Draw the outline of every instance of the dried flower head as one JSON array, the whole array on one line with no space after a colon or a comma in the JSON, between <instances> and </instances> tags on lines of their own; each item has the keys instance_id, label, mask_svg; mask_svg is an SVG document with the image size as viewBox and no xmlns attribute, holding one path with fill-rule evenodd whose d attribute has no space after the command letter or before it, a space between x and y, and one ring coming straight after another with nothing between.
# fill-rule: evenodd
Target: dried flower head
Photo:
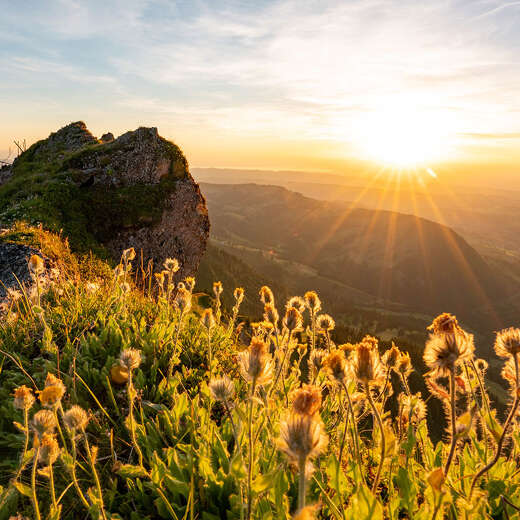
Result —
<instances>
[{"instance_id":1,"label":"dried flower head","mask_svg":"<svg viewBox=\"0 0 520 520\"><path fill-rule=\"evenodd\" d=\"M448 313L442 313L434 319L431 325L426 328L434 333L432 334L445 334L461 332L462 330L458 323L456 316Z\"/></svg>"},{"instance_id":2,"label":"dried flower head","mask_svg":"<svg viewBox=\"0 0 520 520\"><path fill-rule=\"evenodd\" d=\"M310 371L316 376L320 371L324 365L324 362L328 354L326 350L322 349L314 349L310 354L308 363Z\"/></svg>"},{"instance_id":3,"label":"dried flower head","mask_svg":"<svg viewBox=\"0 0 520 520\"><path fill-rule=\"evenodd\" d=\"M192 295L191 291L181 287L177 291L174 301L174 306L183 314L188 313L191 307Z\"/></svg>"},{"instance_id":4,"label":"dried flower head","mask_svg":"<svg viewBox=\"0 0 520 520\"><path fill-rule=\"evenodd\" d=\"M294 391L292 397L292 412L300 414L314 416L320 409L322 401L321 390L319 387L313 385L303 384L302 387Z\"/></svg>"},{"instance_id":5,"label":"dried flower head","mask_svg":"<svg viewBox=\"0 0 520 520\"><path fill-rule=\"evenodd\" d=\"M132 247L123 251L122 256L122 260L125 262L129 262L135 259L136 255L135 249Z\"/></svg>"},{"instance_id":6,"label":"dried flower head","mask_svg":"<svg viewBox=\"0 0 520 520\"><path fill-rule=\"evenodd\" d=\"M177 285L177 289L186 289L185 283L183 282L179 282Z\"/></svg>"},{"instance_id":7,"label":"dried flower head","mask_svg":"<svg viewBox=\"0 0 520 520\"><path fill-rule=\"evenodd\" d=\"M39 255L33 254L30 258L28 262L28 266L31 273L35 274L39 274L43 272L44 270L44 261Z\"/></svg>"},{"instance_id":8,"label":"dried flower head","mask_svg":"<svg viewBox=\"0 0 520 520\"><path fill-rule=\"evenodd\" d=\"M241 287L237 287L237 289L236 287L233 294L237 305L241 304L244 298L245 292L243 288Z\"/></svg>"},{"instance_id":9,"label":"dried flower head","mask_svg":"<svg viewBox=\"0 0 520 520\"><path fill-rule=\"evenodd\" d=\"M39 461L45 465L49 465L54 464L58 457L60 452L60 448L54 434L44 433L41 439L39 450Z\"/></svg>"},{"instance_id":10,"label":"dried flower head","mask_svg":"<svg viewBox=\"0 0 520 520\"><path fill-rule=\"evenodd\" d=\"M253 338L248 349L238 354L239 367L242 375L247 381L257 385L264 385L270 381L272 377L272 360L267 347L266 343L257 338Z\"/></svg>"},{"instance_id":11,"label":"dried flower head","mask_svg":"<svg viewBox=\"0 0 520 520\"><path fill-rule=\"evenodd\" d=\"M70 409L65 412L63 419L68 429L75 430L75 429L82 430L86 428L89 418L86 412L83 408L78 405L73 405Z\"/></svg>"},{"instance_id":12,"label":"dried flower head","mask_svg":"<svg viewBox=\"0 0 520 520\"><path fill-rule=\"evenodd\" d=\"M187 288L191 293L194 290L196 281L195 278L190 276L185 278L185 283Z\"/></svg>"},{"instance_id":13,"label":"dried flower head","mask_svg":"<svg viewBox=\"0 0 520 520\"><path fill-rule=\"evenodd\" d=\"M516 356L520 351L520 329L511 327L503 330L497 333L494 347L496 352L498 356L503 357Z\"/></svg>"},{"instance_id":14,"label":"dried flower head","mask_svg":"<svg viewBox=\"0 0 520 520\"><path fill-rule=\"evenodd\" d=\"M413 366L411 360L409 352L401 352L396 364L395 368L395 372L405 377L409 376L413 370Z\"/></svg>"},{"instance_id":15,"label":"dried flower head","mask_svg":"<svg viewBox=\"0 0 520 520\"><path fill-rule=\"evenodd\" d=\"M142 359L140 350L129 348L123 350L120 354L119 358L121 365L125 367L129 371L135 370L140 366Z\"/></svg>"},{"instance_id":16,"label":"dried flower head","mask_svg":"<svg viewBox=\"0 0 520 520\"><path fill-rule=\"evenodd\" d=\"M42 405L49 408L53 408L59 404L65 392L65 387L61 384L60 386L59 384L46 386L39 394L39 398Z\"/></svg>"},{"instance_id":17,"label":"dried flower head","mask_svg":"<svg viewBox=\"0 0 520 520\"><path fill-rule=\"evenodd\" d=\"M233 399L235 391L234 385L230 378L226 376L221 377L223 378L214 379L210 381L209 386L210 392L212 397L215 401L219 401L225 403L229 403Z\"/></svg>"},{"instance_id":18,"label":"dried flower head","mask_svg":"<svg viewBox=\"0 0 520 520\"><path fill-rule=\"evenodd\" d=\"M420 393L409 395L403 393L399 395L398 400L400 407L401 421L406 424L410 422L413 424L417 424L425 419L427 411L426 405Z\"/></svg>"},{"instance_id":19,"label":"dried flower head","mask_svg":"<svg viewBox=\"0 0 520 520\"><path fill-rule=\"evenodd\" d=\"M383 381L385 377L385 372L380 360L378 350L374 346L373 342L362 341L362 342L356 345L352 360L354 373L358 381L364 384L368 384L372 383L377 384Z\"/></svg>"},{"instance_id":20,"label":"dried flower head","mask_svg":"<svg viewBox=\"0 0 520 520\"><path fill-rule=\"evenodd\" d=\"M201 323L208 331L212 329L215 325L215 320L212 309L208 308L209 309L205 309L201 317Z\"/></svg>"},{"instance_id":21,"label":"dried flower head","mask_svg":"<svg viewBox=\"0 0 520 520\"><path fill-rule=\"evenodd\" d=\"M21 292L17 290L12 288L8 288L7 291L7 296L9 300L13 303L15 303L21 299L22 298L22 294Z\"/></svg>"},{"instance_id":22,"label":"dried flower head","mask_svg":"<svg viewBox=\"0 0 520 520\"><path fill-rule=\"evenodd\" d=\"M294 307L288 307L286 311L285 315L283 319L283 324L290 332L297 331L302 329L303 322L303 318L300 311Z\"/></svg>"},{"instance_id":23,"label":"dried flower head","mask_svg":"<svg viewBox=\"0 0 520 520\"><path fill-rule=\"evenodd\" d=\"M177 259L173 258L169 258L164 261L164 268L170 273L174 273L178 271L179 269L179 264Z\"/></svg>"},{"instance_id":24,"label":"dried flower head","mask_svg":"<svg viewBox=\"0 0 520 520\"><path fill-rule=\"evenodd\" d=\"M485 373L487 371L488 367L489 366L487 361L483 359L479 358L480 359L477 359L475 363L477 370L481 372L481 373Z\"/></svg>"},{"instance_id":25,"label":"dried flower head","mask_svg":"<svg viewBox=\"0 0 520 520\"><path fill-rule=\"evenodd\" d=\"M348 363L342 350L335 350L328 354L325 358L323 362L323 366L327 371L330 377L336 381L343 384L350 374L350 364Z\"/></svg>"},{"instance_id":26,"label":"dried flower head","mask_svg":"<svg viewBox=\"0 0 520 520\"><path fill-rule=\"evenodd\" d=\"M311 313L315 314L321 310L321 302L316 292L314 291L309 291L305 293L304 297L306 304L307 308L309 309Z\"/></svg>"},{"instance_id":27,"label":"dried flower head","mask_svg":"<svg viewBox=\"0 0 520 520\"><path fill-rule=\"evenodd\" d=\"M472 358L474 351L474 346L473 335L469 334L461 330L459 332L453 333L441 333L431 335L426 344L423 357L426 364L432 372L440 376L447 376L450 372L454 370L456 365Z\"/></svg>"},{"instance_id":28,"label":"dried flower head","mask_svg":"<svg viewBox=\"0 0 520 520\"><path fill-rule=\"evenodd\" d=\"M33 415L32 424L34 429L40 437L45 433L50 433L54 430L57 425L55 415L49 410L40 410Z\"/></svg>"},{"instance_id":29,"label":"dried flower head","mask_svg":"<svg viewBox=\"0 0 520 520\"><path fill-rule=\"evenodd\" d=\"M334 329L335 327L335 322L333 318L329 315L327 314L322 314L317 317L316 322L318 329L325 331L330 331Z\"/></svg>"},{"instance_id":30,"label":"dried flower head","mask_svg":"<svg viewBox=\"0 0 520 520\"><path fill-rule=\"evenodd\" d=\"M223 286L221 282L219 281L213 283L213 292L216 298L219 299L223 291Z\"/></svg>"},{"instance_id":31,"label":"dried flower head","mask_svg":"<svg viewBox=\"0 0 520 520\"><path fill-rule=\"evenodd\" d=\"M23 410L27 410L31 408L35 401L35 398L33 394L31 389L24 385L19 387L14 390L14 407Z\"/></svg>"},{"instance_id":32,"label":"dried flower head","mask_svg":"<svg viewBox=\"0 0 520 520\"><path fill-rule=\"evenodd\" d=\"M392 343L392 347L385 352L381 358L383 363L387 369L392 369L396 368L398 361L400 357L401 353L399 349L396 345Z\"/></svg>"},{"instance_id":33,"label":"dried flower head","mask_svg":"<svg viewBox=\"0 0 520 520\"><path fill-rule=\"evenodd\" d=\"M157 284L161 290L164 288L165 276L163 272L158 272L160 273L154 273L154 276Z\"/></svg>"},{"instance_id":34,"label":"dried flower head","mask_svg":"<svg viewBox=\"0 0 520 520\"><path fill-rule=\"evenodd\" d=\"M361 342L373 349L378 349L378 340L376 337L369 335L365 335Z\"/></svg>"},{"instance_id":35,"label":"dried flower head","mask_svg":"<svg viewBox=\"0 0 520 520\"><path fill-rule=\"evenodd\" d=\"M321 421L318 417L314 416L291 413L286 420L282 422L280 429L280 437L278 441L278 448L288 456L290 460L296 462L313 458L321 453L325 450L328 441Z\"/></svg>"},{"instance_id":36,"label":"dried flower head","mask_svg":"<svg viewBox=\"0 0 520 520\"><path fill-rule=\"evenodd\" d=\"M274 296L272 290L267 286L262 286L259 292L261 302L265 305L268 304L273 304L274 306Z\"/></svg>"},{"instance_id":37,"label":"dried flower head","mask_svg":"<svg viewBox=\"0 0 520 520\"><path fill-rule=\"evenodd\" d=\"M288 301L285 308L289 308L293 307L297 309L300 313L304 312L306 308L306 303L304 299L302 297L298 296L292 296Z\"/></svg>"},{"instance_id":38,"label":"dried flower head","mask_svg":"<svg viewBox=\"0 0 520 520\"><path fill-rule=\"evenodd\" d=\"M265 304L264 309L264 316L263 316L265 321L270 323L276 328L279 320L279 316L278 312L276 308L272 303L267 303L269 304Z\"/></svg>"}]
</instances>

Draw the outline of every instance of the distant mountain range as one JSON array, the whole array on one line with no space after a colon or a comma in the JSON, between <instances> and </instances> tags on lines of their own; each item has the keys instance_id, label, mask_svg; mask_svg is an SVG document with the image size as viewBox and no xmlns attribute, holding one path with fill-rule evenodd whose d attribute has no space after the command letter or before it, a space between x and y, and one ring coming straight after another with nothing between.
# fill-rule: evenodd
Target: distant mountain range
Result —
<instances>
[{"instance_id":1,"label":"distant mountain range","mask_svg":"<svg viewBox=\"0 0 520 520\"><path fill-rule=\"evenodd\" d=\"M352 307L375 308L396 312L430 316L445 311L456 313L474 329L489 332L505 324L513 308L518 310L515 297L520 291L520 285L517 280L495 264L490 263L461 236L448 227L419 217L390 211L354 208L343 202L318 201L280 187L251 184L236 184L230 185L201 183L201 188L208 204L213 252L223 250L247 264L252 271L275 282L294 293L313 288L319 290L336 312L348 312ZM509 314L501 313L505 307Z\"/></svg>"}]
</instances>

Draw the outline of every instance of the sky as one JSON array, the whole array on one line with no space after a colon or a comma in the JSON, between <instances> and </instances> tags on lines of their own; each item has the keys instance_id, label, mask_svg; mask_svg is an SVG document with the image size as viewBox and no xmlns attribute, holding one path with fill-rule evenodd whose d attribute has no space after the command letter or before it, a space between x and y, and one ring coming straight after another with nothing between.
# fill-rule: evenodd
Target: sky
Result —
<instances>
[{"instance_id":1,"label":"sky","mask_svg":"<svg viewBox=\"0 0 520 520\"><path fill-rule=\"evenodd\" d=\"M31 143L72 121L83 120L95 135L110 131L117 135L140 126L157 126L161 134L180 145L192 166L309 170L346 174L369 164L397 167L427 167L446 176L469 175L504 184L520 176L520 1L477 0L473 1L362 0L340 1L280 0L276 1L60 0L14 2L1 0L2 24L0 43L0 159L7 157L13 138Z\"/></svg>"}]
</instances>

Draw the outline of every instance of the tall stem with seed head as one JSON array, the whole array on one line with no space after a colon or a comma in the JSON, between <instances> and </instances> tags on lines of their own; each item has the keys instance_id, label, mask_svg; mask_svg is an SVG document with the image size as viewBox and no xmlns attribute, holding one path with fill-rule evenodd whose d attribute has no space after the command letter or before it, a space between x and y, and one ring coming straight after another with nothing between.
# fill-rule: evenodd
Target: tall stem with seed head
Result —
<instances>
[{"instance_id":1,"label":"tall stem with seed head","mask_svg":"<svg viewBox=\"0 0 520 520\"><path fill-rule=\"evenodd\" d=\"M454 456L457 442L456 431L456 395L455 379L454 368L450 369L449 380L450 401L451 427L451 438L450 449L448 457L445 464L444 473L447 476Z\"/></svg>"},{"instance_id":2,"label":"tall stem with seed head","mask_svg":"<svg viewBox=\"0 0 520 520\"><path fill-rule=\"evenodd\" d=\"M374 416L380 430L381 438L381 446L380 461L378 467L377 472L372 485L372 492L375 493L377 489L379 482L384 462L386 448L385 441L385 436L382 419L378 410L371 395L370 389L368 383L365 386L365 392Z\"/></svg>"},{"instance_id":3,"label":"tall stem with seed head","mask_svg":"<svg viewBox=\"0 0 520 520\"><path fill-rule=\"evenodd\" d=\"M302 510L305 506L306 496L306 477L305 473L306 463L306 457L300 457L298 462L299 474L299 481L298 504L298 510Z\"/></svg>"},{"instance_id":4,"label":"tall stem with seed head","mask_svg":"<svg viewBox=\"0 0 520 520\"><path fill-rule=\"evenodd\" d=\"M88 509L91 507L85 496L80 486L78 481L76 472L77 454L76 442L75 440L76 432L74 428L70 433L70 437L71 441L73 462L71 469L71 473L73 481L74 486L83 505Z\"/></svg>"},{"instance_id":5,"label":"tall stem with seed head","mask_svg":"<svg viewBox=\"0 0 520 520\"><path fill-rule=\"evenodd\" d=\"M248 469L247 490L248 494L247 513L246 520L250 520L251 516L252 506L252 475L253 459L254 451L252 419L253 417L253 411L254 397L256 390L256 380L253 380L251 387L251 393L249 403L248 426L248 445L249 449L248 456L249 456L248 463Z\"/></svg>"},{"instance_id":6,"label":"tall stem with seed head","mask_svg":"<svg viewBox=\"0 0 520 520\"><path fill-rule=\"evenodd\" d=\"M31 477L31 483L32 499L35 516L36 520L41 520L41 516L36 492L36 479L37 467L40 450L39 441L34 455Z\"/></svg>"},{"instance_id":7,"label":"tall stem with seed head","mask_svg":"<svg viewBox=\"0 0 520 520\"><path fill-rule=\"evenodd\" d=\"M520 402L519 394L520 390L520 378L518 354L514 354L515 378L514 401L503 428L502 434L497 444L495 455L492 460L475 475L472 482L470 493L471 496L477 481L481 477L491 469L499 460L506 436L511 423L517 412Z\"/></svg>"},{"instance_id":8,"label":"tall stem with seed head","mask_svg":"<svg viewBox=\"0 0 520 520\"><path fill-rule=\"evenodd\" d=\"M90 446L87 435L85 431L83 431L84 440L91 469L97 490L101 513L103 520L107 520L107 518L104 506L102 490L101 485L97 471L95 465L95 461Z\"/></svg>"},{"instance_id":9,"label":"tall stem with seed head","mask_svg":"<svg viewBox=\"0 0 520 520\"><path fill-rule=\"evenodd\" d=\"M50 490L51 498L54 511L56 511L58 505L56 499L55 487L54 478L53 465L51 462L49 465L49 470Z\"/></svg>"}]
</instances>

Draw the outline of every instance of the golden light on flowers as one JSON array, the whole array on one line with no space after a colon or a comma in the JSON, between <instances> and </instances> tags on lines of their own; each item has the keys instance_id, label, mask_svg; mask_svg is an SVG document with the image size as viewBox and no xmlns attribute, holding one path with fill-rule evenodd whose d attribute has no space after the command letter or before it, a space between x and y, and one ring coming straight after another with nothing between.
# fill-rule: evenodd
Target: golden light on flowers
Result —
<instances>
[{"instance_id":1,"label":"golden light on flowers","mask_svg":"<svg viewBox=\"0 0 520 520\"><path fill-rule=\"evenodd\" d=\"M321 389L318 387L313 385L303 384L302 387L294 391L292 395L292 409L294 413L305 415L315 415L320 409L322 401Z\"/></svg>"},{"instance_id":2,"label":"golden light on flowers","mask_svg":"<svg viewBox=\"0 0 520 520\"><path fill-rule=\"evenodd\" d=\"M396 367L400 357L401 353L399 349L396 345L392 343L392 347L385 352L381 358L383 363L388 369L392 369Z\"/></svg>"},{"instance_id":3,"label":"golden light on flowers","mask_svg":"<svg viewBox=\"0 0 520 520\"><path fill-rule=\"evenodd\" d=\"M315 314L321 310L321 303L320 299L315 291L309 291L305 293L304 298L307 306L312 313Z\"/></svg>"},{"instance_id":4,"label":"golden light on flowers","mask_svg":"<svg viewBox=\"0 0 520 520\"><path fill-rule=\"evenodd\" d=\"M232 400L234 396L235 390L234 384L228 376L223 376L223 377L211 380L209 384L209 389L212 397L215 401L219 401L224 403L228 403Z\"/></svg>"},{"instance_id":5,"label":"golden light on flowers","mask_svg":"<svg viewBox=\"0 0 520 520\"><path fill-rule=\"evenodd\" d=\"M40 442L39 451L39 461L45 465L49 465L54 464L58 457L61 451L58 442L53 434L45 433L42 437Z\"/></svg>"},{"instance_id":6,"label":"golden light on flowers","mask_svg":"<svg viewBox=\"0 0 520 520\"><path fill-rule=\"evenodd\" d=\"M39 394L40 401L43 406L51 408L59 404L63 396L65 391L63 387L59 385L49 385L44 388Z\"/></svg>"},{"instance_id":7,"label":"golden light on flowers","mask_svg":"<svg viewBox=\"0 0 520 520\"><path fill-rule=\"evenodd\" d=\"M423 357L426 364L433 373L442 376L446 376L459 364L472 358L474 351L474 346L473 335L467 333L461 330L455 333L443 333L431 335L426 344Z\"/></svg>"},{"instance_id":8,"label":"golden light on flowers","mask_svg":"<svg viewBox=\"0 0 520 520\"><path fill-rule=\"evenodd\" d=\"M236 287L233 294L236 302L238 304L242 303L245 293L244 289L241 287Z\"/></svg>"},{"instance_id":9,"label":"golden light on flowers","mask_svg":"<svg viewBox=\"0 0 520 520\"><path fill-rule=\"evenodd\" d=\"M439 492L441 491L445 481L445 477L443 469L439 467L430 472L427 477L427 481L435 492Z\"/></svg>"},{"instance_id":10,"label":"golden light on flowers","mask_svg":"<svg viewBox=\"0 0 520 520\"><path fill-rule=\"evenodd\" d=\"M409 395L403 393L400 394L398 399L401 416L401 421L405 424L409 422L413 424L417 424L422 421L425 420L427 411L426 405L420 393Z\"/></svg>"},{"instance_id":11,"label":"golden light on flowers","mask_svg":"<svg viewBox=\"0 0 520 520\"><path fill-rule=\"evenodd\" d=\"M385 376L385 372L380 360L379 354L372 342L366 342L364 341L356 345L356 348L353 353L352 365L355 376L359 382L366 384L383 382Z\"/></svg>"},{"instance_id":12,"label":"golden light on flowers","mask_svg":"<svg viewBox=\"0 0 520 520\"><path fill-rule=\"evenodd\" d=\"M315 376L318 374L324 365L324 362L328 354L326 350L320 349L315 349L311 351L308 362L309 368L311 372Z\"/></svg>"},{"instance_id":13,"label":"golden light on flowers","mask_svg":"<svg viewBox=\"0 0 520 520\"><path fill-rule=\"evenodd\" d=\"M191 277L186 277L185 282L186 286L190 292L194 292L193 291L195 287L195 282L196 284L195 278L190 276Z\"/></svg>"},{"instance_id":14,"label":"golden light on flowers","mask_svg":"<svg viewBox=\"0 0 520 520\"><path fill-rule=\"evenodd\" d=\"M426 328L434 333L433 334L453 333L458 332L462 330L458 323L456 316L448 313L442 313L434 319L431 325Z\"/></svg>"},{"instance_id":15,"label":"golden light on flowers","mask_svg":"<svg viewBox=\"0 0 520 520\"><path fill-rule=\"evenodd\" d=\"M110 373L112 381L118 384L124 384L128 381L129 377L129 373L128 369L120 364L116 364L111 367Z\"/></svg>"},{"instance_id":16,"label":"golden light on flowers","mask_svg":"<svg viewBox=\"0 0 520 520\"><path fill-rule=\"evenodd\" d=\"M290 308L293 307L297 309L300 313L303 313L306 308L306 303L304 299L302 297L298 296L293 296L287 301L286 308Z\"/></svg>"},{"instance_id":17,"label":"golden light on flowers","mask_svg":"<svg viewBox=\"0 0 520 520\"><path fill-rule=\"evenodd\" d=\"M53 374L49 372L46 377L45 383L45 387L52 386L58 386L62 388L63 392L65 392L66 388L64 384L61 379L60 379Z\"/></svg>"},{"instance_id":18,"label":"golden light on flowers","mask_svg":"<svg viewBox=\"0 0 520 520\"><path fill-rule=\"evenodd\" d=\"M265 305L268 304L274 304L274 296L272 290L267 286L262 286L259 292L261 302Z\"/></svg>"},{"instance_id":19,"label":"golden light on flowers","mask_svg":"<svg viewBox=\"0 0 520 520\"><path fill-rule=\"evenodd\" d=\"M86 428L89 418L85 410L81 407L77 405L73 405L70 409L65 412L63 419L65 424L69 429L74 430L83 430Z\"/></svg>"},{"instance_id":20,"label":"golden light on flowers","mask_svg":"<svg viewBox=\"0 0 520 520\"><path fill-rule=\"evenodd\" d=\"M250 382L257 385L264 385L270 381L273 373L272 360L267 347L266 343L257 338L253 338L248 349L238 354L239 367L242 375L246 381Z\"/></svg>"},{"instance_id":21,"label":"golden light on flowers","mask_svg":"<svg viewBox=\"0 0 520 520\"><path fill-rule=\"evenodd\" d=\"M283 319L283 325L291 332L301 330L303 323L303 318L300 311L295 307L288 307L286 311L285 315Z\"/></svg>"},{"instance_id":22,"label":"golden light on flowers","mask_svg":"<svg viewBox=\"0 0 520 520\"><path fill-rule=\"evenodd\" d=\"M270 323L276 328L279 320L279 316L278 312L276 308L272 303L269 303L264 305L264 320Z\"/></svg>"},{"instance_id":23,"label":"golden light on flowers","mask_svg":"<svg viewBox=\"0 0 520 520\"><path fill-rule=\"evenodd\" d=\"M44 271L44 262L42 258L38 255L34 254L30 257L28 264L29 269L32 273L37 274L39 274Z\"/></svg>"},{"instance_id":24,"label":"golden light on flowers","mask_svg":"<svg viewBox=\"0 0 520 520\"><path fill-rule=\"evenodd\" d=\"M178 271L180 267L178 262L177 259L173 258L169 258L164 261L164 268L171 273L174 273Z\"/></svg>"},{"instance_id":25,"label":"golden light on flowers","mask_svg":"<svg viewBox=\"0 0 520 520\"><path fill-rule=\"evenodd\" d=\"M406 377L413 371L413 368L409 352L401 352L399 357L396 363L395 370L397 373Z\"/></svg>"},{"instance_id":26,"label":"golden light on flowers","mask_svg":"<svg viewBox=\"0 0 520 520\"><path fill-rule=\"evenodd\" d=\"M301 509L293 516L292 520L314 520L316 517L316 513L319 508L319 506L315 505L310 505L312 506L307 506Z\"/></svg>"},{"instance_id":27,"label":"golden light on flowers","mask_svg":"<svg viewBox=\"0 0 520 520\"><path fill-rule=\"evenodd\" d=\"M335 327L335 322L333 318L329 315L327 314L320 314L316 319L316 324L318 328L319 329L325 331L330 331L334 329Z\"/></svg>"},{"instance_id":28,"label":"golden light on flowers","mask_svg":"<svg viewBox=\"0 0 520 520\"><path fill-rule=\"evenodd\" d=\"M34 414L32 421L32 425L34 429L40 437L45 433L50 433L54 430L57 425L56 419L54 414L49 410L40 410Z\"/></svg>"},{"instance_id":29,"label":"golden light on flowers","mask_svg":"<svg viewBox=\"0 0 520 520\"><path fill-rule=\"evenodd\" d=\"M139 350L130 348L128 349L124 349L121 353L119 359L122 366L126 367L129 371L137 369L140 365L142 360L141 353Z\"/></svg>"},{"instance_id":30,"label":"golden light on flowers","mask_svg":"<svg viewBox=\"0 0 520 520\"><path fill-rule=\"evenodd\" d=\"M219 281L213 283L213 292L217 299L219 298L223 291L223 286L221 282Z\"/></svg>"},{"instance_id":31,"label":"golden light on flowers","mask_svg":"<svg viewBox=\"0 0 520 520\"><path fill-rule=\"evenodd\" d=\"M135 259L136 255L135 249L132 247L123 251L122 255L123 261L127 262L131 261Z\"/></svg>"},{"instance_id":32,"label":"golden light on flowers","mask_svg":"<svg viewBox=\"0 0 520 520\"><path fill-rule=\"evenodd\" d=\"M323 366L331 377L338 382L344 383L348 376L350 371L350 364L348 363L342 350L335 350L326 356L323 362Z\"/></svg>"},{"instance_id":33,"label":"golden light on flowers","mask_svg":"<svg viewBox=\"0 0 520 520\"><path fill-rule=\"evenodd\" d=\"M497 333L494 347L495 351L498 356L503 357L515 356L520 353L520 329L511 327L503 330Z\"/></svg>"},{"instance_id":34,"label":"golden light on flowers","mask_svg":"<svg viewBox=\"0 0 520 520\"><path fill-rule=\"evenodd\" d=\"M209 331L211 329L215 326L215 320L212 309L208 308L209 309L205 309L203 313L200 321L204 328L205 328Z\"/></svg>"},{"instance_id":35,"label":"golden light on flowers","mask_svg":"<svg viewBox=\"0 0 520 520\"><path fill-rule=\"evenodd\" d=\"M291 461L296 462L303 460L311 459L322 453L327 446L328 442L321 420L315 416L292 413L281 423L278 444L279 449L285 453Z\"/></svg>"},{"instance_id":36,"label":"golden light on flowers","mask_svg":"<svg viewBox=\"0 0 520 520\"><path fill-rule=\"evenodd\" d=\"M14 407L23 410L27 410L31 408L35 401L35 398L33 394L31 389L24 385L19 387L14 390L14 402L13 400Z\"/></svg>"},{"instance_id":37,"label":"golden light on flowers","mask_svg":"<svg viewBox=\"0 0 520 520\"><path fill-rule=\"evenodd\" d=\"M175 297L174 302L175 307L178 308L181 313L187 313L191 308L192 295L191 291L190 291L182 287L177 290Z\"/></svg>"}]
</instances>

